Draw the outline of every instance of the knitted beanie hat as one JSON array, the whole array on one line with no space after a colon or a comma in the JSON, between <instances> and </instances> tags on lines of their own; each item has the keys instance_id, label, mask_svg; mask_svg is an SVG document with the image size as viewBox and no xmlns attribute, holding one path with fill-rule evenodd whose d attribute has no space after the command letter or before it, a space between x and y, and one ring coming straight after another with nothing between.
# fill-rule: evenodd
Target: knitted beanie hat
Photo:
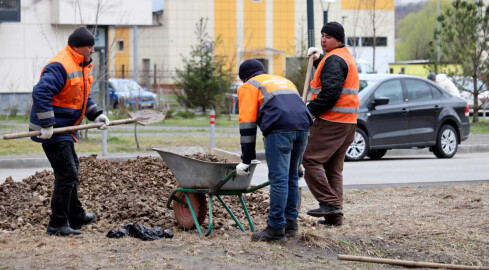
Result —
<instances>
[{"instance_id":1,"label":"knitted beanie hat","mask_svg":"<svg viewBox=\"0 0 489 270\"><path fill-rule=\"evenodd\" d=\"M239 78L242 80L249 79L252 77L262 74L266 73L263 64L259 61L255 59L249 59L247 60L246 60L240 65L239 70Z\"/></svg>"},{"instance_id":2,"label":"knitted beanie hat","mask_svg":"<svg viewBox=\"0 0 489 270\"><path fill-rule=\"evenodd\" d=\"M69 36L68 41L68 45L71 47L77 47L94 46L95 42L95 38L94 36L86 27L82 26L74 30L74 32Z\"/></svg>"}]
</instances>

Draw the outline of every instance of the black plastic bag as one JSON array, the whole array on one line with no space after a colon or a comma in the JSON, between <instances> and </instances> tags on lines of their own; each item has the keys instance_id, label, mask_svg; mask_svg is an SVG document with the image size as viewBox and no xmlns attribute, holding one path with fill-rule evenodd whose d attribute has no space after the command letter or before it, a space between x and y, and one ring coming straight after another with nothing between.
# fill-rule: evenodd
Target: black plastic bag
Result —
<instances>
[{"instance_id":1,"label":"black plastic bag","mask_svg":"<svg viewBox=\"0 0 489 270\"><path fill-rule=\"evenodd\" d=\"M152 228L149 228L139 224L133 222L129 222L123 227L117 230L109 231L106 236L109 238L121 238L128 235L137 238L147 241L155 240L163 238L173 238L173 232L169 229L165 229L165 230L160 227L156 226Z\"/></svg>"}]
</instances>

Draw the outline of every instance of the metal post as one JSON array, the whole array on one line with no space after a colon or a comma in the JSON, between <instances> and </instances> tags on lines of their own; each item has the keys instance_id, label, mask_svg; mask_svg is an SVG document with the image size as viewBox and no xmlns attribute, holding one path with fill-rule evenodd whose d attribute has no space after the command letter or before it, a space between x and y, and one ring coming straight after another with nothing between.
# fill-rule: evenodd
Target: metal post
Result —
<instances>
[{"instance_id":1,"label":"metal post","mask_svg":"<svg viewBox=\"0 0 489 270\"><path fill-rule=\"evenodd\" d=\"M133 48L134 46L133 52L134 56L133 60L134 72L133 76L135 81L138 82L139 82L138 78L139 76L138 71L138 30L137 26L133 26Z\"/></svg>"},{"instance_id":2,"label":"metal post","mask_svg":"<svg viewBox=\"0 0 489 270\"><path fill-rule=\"evenodd\" d=\"M107 130L103 130L102 133L102 156L106 156L108 155L107 146Z\"/></svg>"},{"instance_id":3,"label":"metal post","mask_svg":"<svg viewBox=\"0 0 489 270\"><path fill-rule=\"evenodd\" d=\"M210 148L215 148L215 110L213 109L211 109L210 114Z\"/></svg>"},{"instance_id":4,"label":"metal post","mask_svg":"<svg viewBox=\"0 0 489 270\"><path fill-rule=\"evenodd\" d=\"M308 36L308 47L313 47L315 46L314 33L314 11L313 0L307 0L307 16Z\"/></svg>"}]
</instances>

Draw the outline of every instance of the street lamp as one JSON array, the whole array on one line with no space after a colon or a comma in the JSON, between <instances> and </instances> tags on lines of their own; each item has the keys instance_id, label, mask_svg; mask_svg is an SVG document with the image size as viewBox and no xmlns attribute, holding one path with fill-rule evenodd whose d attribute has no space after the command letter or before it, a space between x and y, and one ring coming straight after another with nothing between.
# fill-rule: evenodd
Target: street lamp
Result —
<instances>
[{"instance_id":1,"label":"street lamp","mask_svg":"<svg viewBox=\"0 0 489 270\"><path fill-rule=\"evenodd\" d=\"M323 25L325 25L328 21L328 13L330 5L333 2L335 2L335 0L320 0L322 11L323 9ZM326 9L325 7L326 5Z\"/></svg>"}]
</instances>

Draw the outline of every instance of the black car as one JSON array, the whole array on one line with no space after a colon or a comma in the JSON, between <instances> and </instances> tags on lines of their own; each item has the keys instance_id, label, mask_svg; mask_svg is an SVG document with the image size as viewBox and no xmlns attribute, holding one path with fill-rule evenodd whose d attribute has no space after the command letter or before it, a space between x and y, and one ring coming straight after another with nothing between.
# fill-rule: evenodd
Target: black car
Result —
<instances>
[{"instance_id":1,"label":"black car","mask_svg":"<svg viewBox=\"0 0 489 270\"><path fill-rule=\"evenodd\" d=\"M381 159L389 149L414 148L423 148L428 147L439 158L452 158L457 151L458 144L467 139L470 131L469 108L466 100L451 95L430 81L415 76L384 74L360 74L360 89L359 98L361 103L359 109L357 127L354 141L350 146L346 154L346 160L354 161L361 160L366 156L372 159Z\"/></svg>"}]
</instances>

